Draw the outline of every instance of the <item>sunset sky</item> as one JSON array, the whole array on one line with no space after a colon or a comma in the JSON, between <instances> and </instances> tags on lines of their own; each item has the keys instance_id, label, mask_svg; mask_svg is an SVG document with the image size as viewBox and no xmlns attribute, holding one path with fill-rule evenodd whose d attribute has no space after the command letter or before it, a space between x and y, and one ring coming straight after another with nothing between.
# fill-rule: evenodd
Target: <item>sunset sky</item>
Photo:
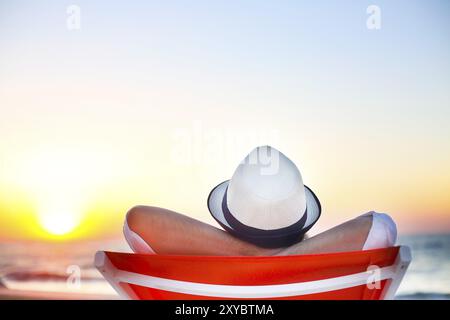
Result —
<instances>
[{"instance_id":1,"label":"sunset sky","mask_svg":"<svg viewBox=\"0 0 450 320\"><path fill-rule=\"evenodd\" d=\"M125 210L136 204L162 206L214 224L205 204L211 188L230 177L238 163L254 146L269 143L290 157L298 165L306 184L315 191L322 203L322 218L313 229L315 233L370 210L387 212L393 216L401 233L450 232L450 1L272 1L137 1L123 2L101 1L37 1L3 0L0 4L0 239L85 239L120 236ZM381 30L368 30L366 7L374 3L381 8ZM67 7L73 3L80 8L80 29L67 29Z\"/></svg>"}]
</instances>

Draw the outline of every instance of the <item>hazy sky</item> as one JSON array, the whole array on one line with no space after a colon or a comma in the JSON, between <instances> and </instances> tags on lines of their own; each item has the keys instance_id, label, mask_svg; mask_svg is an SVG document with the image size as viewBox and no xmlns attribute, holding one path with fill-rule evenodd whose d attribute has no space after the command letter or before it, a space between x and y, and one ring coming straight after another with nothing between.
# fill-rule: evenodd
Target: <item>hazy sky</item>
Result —
<instances>
[{"instance_id":1,"label":"hazy sky","mask_svg":"<svg viewBox=\"0 0 450 320\"><path fill-rule=\"evenodd\" d=\"M211 188L231 176L238 162L257 144L272 144L297 163L306 184L314 190L322 202L323 214L313 233L372 209L392 214L402 233L450 231L450 3L446 1L129 1L4 1L0 1L0 238L45 237L48 233L69 232L75 237L119 235L125 210L136 203L167 207L213 223L206 208L206 199ZM369 30L366 25L368 6L374 4L381 9L381 30ZM80 7L80 29L73 29L73 11L66 13L70 4Z\"/></svg>"}]
</instances>

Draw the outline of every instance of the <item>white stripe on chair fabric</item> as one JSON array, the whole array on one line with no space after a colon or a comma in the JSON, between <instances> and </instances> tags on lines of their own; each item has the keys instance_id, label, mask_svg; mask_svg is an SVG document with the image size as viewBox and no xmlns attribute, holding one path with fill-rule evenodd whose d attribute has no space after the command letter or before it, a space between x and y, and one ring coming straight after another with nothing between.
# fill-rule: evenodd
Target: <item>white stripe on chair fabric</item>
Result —
<instances>
[{"instance_id":1,"label":"white stripe on chair fabric","mask_svg":"<svg viewBox=\"0 0 450 320\"><path fill-rule=\"evenodd\" d=\"M304 295L331 291L353 287L370 283L373 276L371 272L364 272L338 277L305 282L273 285L258 285L250 286L210 284L175 280L145 275L119 270L115 271L115 281L137 285L167 291L186 294L212 297L231 298L277 298ZM393 278L395 270L393 266L379 268L378 281Z\"/></svg>"}]
</instances>

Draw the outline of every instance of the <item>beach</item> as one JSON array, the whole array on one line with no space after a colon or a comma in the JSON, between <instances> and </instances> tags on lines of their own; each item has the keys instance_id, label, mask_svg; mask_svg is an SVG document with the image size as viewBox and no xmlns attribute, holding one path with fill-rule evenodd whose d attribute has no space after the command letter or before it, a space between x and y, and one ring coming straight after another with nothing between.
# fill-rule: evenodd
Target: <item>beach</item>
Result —
<instances>
[{"instance_id":1,"label":"beach","mask_svg":"<svg viewBox=\"0 0 450 320\"><path fill-rule=\"evenodd\" d=\"M11 243L0 243L0 299L83 299L87 300L106 299L121 299L93 266L94 253L99 250L130 252L125 242L120 239L103 241L60 243L27 243L23 242ZM409 246L412 250L413 260L407 273L396 295L396 299L450 299L450 233L441 235L417 235L401 236L399 240L400 244Z\"/></svg>"},{"instance_id":2,"label":"beach","mask_svg":"<svg viewBox=\"0 0 450 320\"><path fill-rule=\"evenodd\" d=\"M80 294L74 293L54 292L33 291L19 290L4 289L0 288L0 300L116 300L121 298L117 295L113 294L112 295L90 294Z\"/></svg>"}]
</instances>

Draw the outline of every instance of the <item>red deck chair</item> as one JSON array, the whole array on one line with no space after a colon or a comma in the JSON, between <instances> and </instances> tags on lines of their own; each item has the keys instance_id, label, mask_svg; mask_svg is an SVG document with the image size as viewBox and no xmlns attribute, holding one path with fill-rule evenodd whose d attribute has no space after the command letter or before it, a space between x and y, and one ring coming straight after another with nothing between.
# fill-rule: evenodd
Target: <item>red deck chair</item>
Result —
<instances>
[{"instance_id":1,"label":"red deck chair","mask_svg":"<svg viewBox=\"0 0 450 320\"><path fill-rule=\"evenodd\" d=\"M123 298L138 299L366 299L371 300L392 299L411 261L410 251L408 247L403 246L374 250L326 254L264 257L191 256L150 255L108 252L96 252L95 265L105 278Z\"/></svg>"}]
</instances>

